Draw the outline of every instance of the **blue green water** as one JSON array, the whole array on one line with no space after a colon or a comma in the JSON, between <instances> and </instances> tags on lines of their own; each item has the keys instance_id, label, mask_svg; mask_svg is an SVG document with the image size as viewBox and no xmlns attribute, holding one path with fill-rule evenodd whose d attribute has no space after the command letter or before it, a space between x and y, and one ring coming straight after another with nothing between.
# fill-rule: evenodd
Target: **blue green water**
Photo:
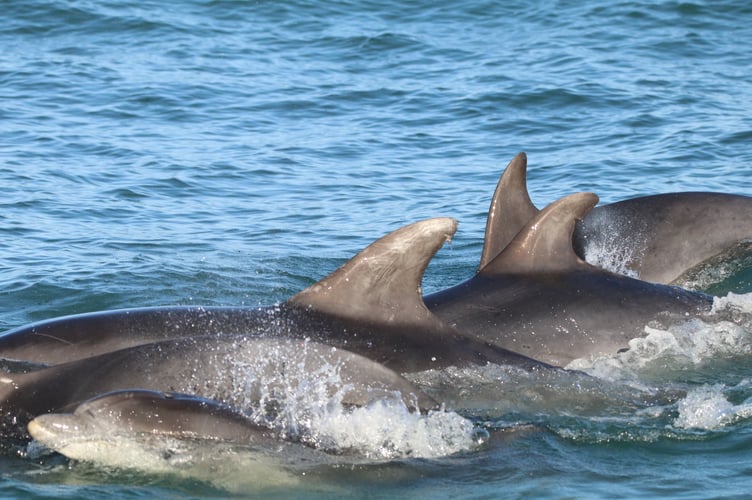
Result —
<instances>
[{"instance_id":1,"label":"blue green water","mask_svg":"<svg viewBox=\"0 0 752 500\"><path fill-rule=\"evenodd\" d=\"M376 238L409 222L440 215L456 217L461 225L454 242L434 259L425 278L424 291L435 291L471 276L478 262L489 199L503 166L520 150L528 152L530 194L538 206L575 191L594 191L606 202L658 192L701 190L752 195L752 7L745 1L426 2L42 1L0 3L0 330L55 316L106 309L167 304L252 305L277 303L320 278ZM271 490L283 497L307 491L357 496L660 497L701 498L749 494L752 489L750 404L752 368L747 330L735 333L690 325L674 335L695 339L678 362L667 355L644 354L643 358L608 360L618 397L517 407L513 389L487 415L469 415L491 432L517 422L532 422L545 429L437 460L408 460L326 470L307 483ZM112 495L138 497L226 494L222 487L157 475L100 470L49 456L39 460L10 456L1 458L0 497L65 498ZM623 403L634 385L697 391L695 397L656 406ZM689 426L683 418L703 407L723 414L717 426L711 417ZM730 278L727 289L752 292L748 270ZM696 343L704 336L717 340L708 350ZM533 385L531 391L544 394L545 384ZM574 389L566 395L587 399Z\"/></svg>"}]
</instances>

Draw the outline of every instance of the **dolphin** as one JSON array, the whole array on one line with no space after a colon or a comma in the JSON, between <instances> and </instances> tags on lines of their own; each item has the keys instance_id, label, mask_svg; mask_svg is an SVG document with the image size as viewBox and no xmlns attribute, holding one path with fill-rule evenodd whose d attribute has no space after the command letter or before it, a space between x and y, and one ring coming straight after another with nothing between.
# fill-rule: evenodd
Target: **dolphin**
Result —
<instances>
[{"instance_id":1,"label":"dolphin","mask_svg":"<svg viewBox=\"0 0 752 500\"><path fill-rule=\"evenodd\" d=\"M452 366L493 363L535 368L545 365L449 327L427 309L421 295L421 280L431 257L456 232L457 222L449 218L434 218L408 225L377 240L334 272L280 305L263 308L220 308L176 307L121 310L65 317L35 324L9 332L0 337L0 357L17 360L31 368L18 371L32 371L35 364L58 364L130 347L169 339L205 335L246 335L260 337L308 338L355 352L402 373Z\"/></svg>"},{"instance_id":2,"label":"dolphin","mask_svg":"<svg viewBox=\"0 0 752 500\"><path fill-rule=\"evenodd\" d=\"M710 310L713 297L697 292L691 292L678 287L650 283L607 271L583 261L574 251L572 237L576 220L581 218L597 204L598 197L591 193L578 193L561 199L551 204L528 221L501 252L483 266L474 277L454 287L427 296L423 299L432 312L452 326L502 347L557 366L565 366L575 359L613 353L628 348L628 340L644 335L644 327L653 321L667 321L676 316L696 315Z\"/></svg>"},{"instance_id":3,"label":"dolphin","mask_svg":"<svg viewBox=\"0 0 752 500\"><path fill-rule=\"evenodd\" d=\"M717 256L738 254L743 255L752 253L752 198L740 195L700 192L682 192L639 197L597 207L576 227L574 235L575 251L587 260L609 263L615 261L629 272L644 280L660 283L680 283L685 275Z\"/></svg>"},{"instance_id":4,"label":"dolphin","mask_svg":"<svg viewBox=\"0 0 752 500\"><path fill-rule=\"evenodd\" d=\"M643 280L665 284L675 283L687 272L711 258L742 246L748 251L752 251L752 198L739 195L703 192L681 192L640 197L595 207L576 224L573 236L573 243L576 254L591 263L604 266ZM539 212L529 197L526 182L527 156L519 152L507 166L495 190L490 207L480 265L481 269L504 249L522 227Z\"/></svg>"},{"instance_id":5,"label":"dolphin","mask_svg":"<svg viewBox=\"0 0 752 500\"><path fill-rule=\"evenodd\" d=\"M4 418L2 434L10 437L23 436L23 426L32 418L45 413L67 411L89 399L112 391L136 389L183 393L214 400L241 410L261 412L260 417L267 418L265 409L281 406L299 397L316 397L323 400L313 402L320 405L336 401L346 406L363 406L378 400L399 398L410 408L425 411L436 407L437 403L399 375L380 364L348 351L311 341L294 339L254 339L241 336L210 336L174 339L135 346L24 373L6 374L0 377L0 410Z\"/></svg>"},{"instance_id":6,"label":"dolphin","mask_svg":"<svg viewBox=\"0 0 752 500\"><path fill-rule=\"evenodd\" d=\"M300 442L280 439L277 432L256 423L235 409L216 401L184 394L142 390L125 390L104 394L83 402L70 413L51 413L38 416L28 424L28 431L36 442L71 459L112 467L156 473L165 473L207 482L221 488L244 493L300 483L301 473L318 465L343 461L341 457L336 457Z\"/></svg>"},{"instance_id":7,"label":"dolphin","mask_svg":"<svg viewBox=\"0 0 752 500\"><path fill-rule=\"evenodd\" d=\"M89 399L76 406L72 413L47 413L34 418L28 425L29 434L44 445L71 458L79 458L72 448L82 443L105 442L117 435L146 434L174 437L184 439L200 439L270 447L278 443L278 439L270 428L258 424L235 408L210 399L185 394L138 389L113 391Z\"/></svg>"}]
</instances>

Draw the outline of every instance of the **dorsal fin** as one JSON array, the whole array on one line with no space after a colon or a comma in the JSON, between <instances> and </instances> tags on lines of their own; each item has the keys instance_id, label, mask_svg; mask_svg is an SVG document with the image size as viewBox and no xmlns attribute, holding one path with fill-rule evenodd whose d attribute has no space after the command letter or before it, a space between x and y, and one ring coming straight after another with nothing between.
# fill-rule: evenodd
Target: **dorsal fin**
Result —
<instances>
[{"instance_id":1,"label":"dorsal fin","mask_svg":"<svg viewBox=\"0 0 752 500\"><path fill-rule=\"evenodd\" d=\"M538 212L529 196L526 183L527 158L525 152L520 152L510 161L500 179L493 195L488 214L483 248L479 268L482 269L504 250L517 234Z\"/></svg>"},{"instance_id":2,"label":"dorsal fin","mask_svg":"<svg viewBox=\"0 0 752 500\"><path fill-rule=\"evenodd\" d=\"M502 253L481 270L481 274L498 274L565 271L588 265L575 254L572 243L572 237L576 221L581 218L597 204L598 196L592 193L577 193L560 199L549 205L523 227Z\"/></svg>"},{"instance_id":3,"label":"dorsal fin","mask_svg":"<svg viewBox=\"0 0 752 500\"><path fill-rule=\"evenodd\" d=\"M377 240L327 277L291 298L288 302L294 305L313 308L317 311L346 318L363 319L381 323L418 324L428 318L435 319L423 302L421 291L421 282L425 269L433 256L445 242L450 241L457 228L457 221L450 218L435 218L414 223L397 230Z\"/></svg>"}]
</instances>

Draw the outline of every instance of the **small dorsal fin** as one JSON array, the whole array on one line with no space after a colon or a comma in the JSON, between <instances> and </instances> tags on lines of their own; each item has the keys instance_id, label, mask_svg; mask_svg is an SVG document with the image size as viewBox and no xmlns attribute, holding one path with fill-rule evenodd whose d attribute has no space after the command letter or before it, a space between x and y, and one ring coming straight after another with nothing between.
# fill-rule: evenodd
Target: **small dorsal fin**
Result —
<instances>
[{"instance_id":1,"label":"small dorsal fin","mask_svg":"<svg viewBox=\"0 0 752 500\"><path fill-rule=\"evenodd\" d=\"M565 271L588 265L575 254L572 243L572 237L576 221L589 212L598 203L598 196L592 193L576 193L560 199L549 205L523 227L502 253L481 270L481 274L498 274Z\"/></svg>"},{"instance_id":2,"label":"small dorsal fin","mask_svg":"<svg viewBox=\"0 0 752 500\"><path fill-rule=\"evenodd\" d=\"M450 241L457 228L457 221L450 218L435 218L414 223L397 230L377 240L327 277L291 298L288 302L294 305L313 308L317 311L346 318L368 320L381 323L419 324L428 318L435 319L422 301L421 282L425 269L433 256L445 242Z\"/></svg>"},{"instance_id":3,"label":"small dorsal fin","mask_svg":"<svg viewBox=\"0 0 752 500\"><path fill-rule=\"evenodd\" d=\"M538 212L529 196L526 183L527 156L524 152L520 152L508 164L498 183L491 202L488 214L483 248L479 267L482 269L504 250L517 234Z\"/></svg>"}]
</instances>

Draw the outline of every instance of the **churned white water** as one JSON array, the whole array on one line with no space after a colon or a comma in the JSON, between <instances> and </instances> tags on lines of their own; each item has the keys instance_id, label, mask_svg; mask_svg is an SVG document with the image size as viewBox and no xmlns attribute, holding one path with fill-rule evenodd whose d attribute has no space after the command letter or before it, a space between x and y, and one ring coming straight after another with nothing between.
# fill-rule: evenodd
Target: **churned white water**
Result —
<instances>
[{"instance_id":1,"label":"churned white water","mask_svg":"<svg viewBox=\"0 0 752 500\"><path fill-rule=\"evenodd\" d=\"M677 405L678 415L672 424L678 428L689 429L714 430L734 423L739 420L752 416L752 399L748 399L738 404L731 403L724 392L728 389L723 384L705 385L691 390ZM748 379L739 384L747 387L751 385Z\"/></svg>"}]
</instances>

